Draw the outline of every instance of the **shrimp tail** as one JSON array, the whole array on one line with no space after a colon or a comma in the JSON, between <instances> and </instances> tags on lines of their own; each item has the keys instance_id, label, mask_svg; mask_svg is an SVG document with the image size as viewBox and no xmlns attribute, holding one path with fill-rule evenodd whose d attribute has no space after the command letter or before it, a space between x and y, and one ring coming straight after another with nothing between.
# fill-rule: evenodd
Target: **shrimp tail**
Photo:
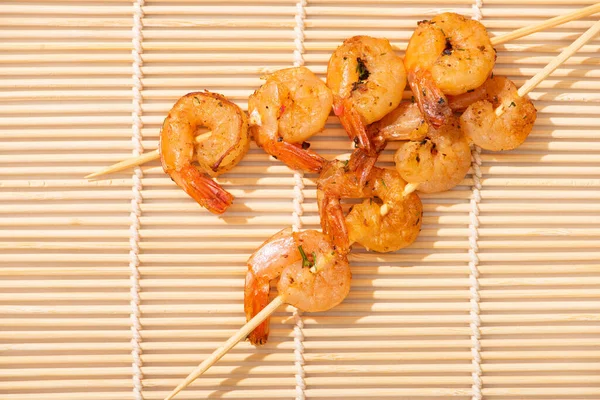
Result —
<instances>
[{"instance_id":1,"label":"shrimp tail","mask_svg":"<svg viewBox=\"0 0 600 400\"><path fill-rule=\"evenodd\" d=\"M244 296L244 309L247 321L249 321L268 305L269 301L270 284L269 281L257 279L252 271L247 271ZM248 336L249 341L254 345L262 345L266 343L269 335L270 325L270 320L268 317L252 331Z\"/></svg>"},{"instance_id":2,"label":"shrimp tail","mask_svg":"<svg viewBox=\"0 0 600 400\"><path fill-rule=\"evenodd\" d=\"M367 134L370 138L376 153L378 154L382 152L385 148L387 144L387 139L382 132L381 120L371 124L367 126Z\"/></svg>"},{"instance_id":3,"label":"shrimp tail","mask_svg":"<svg viewBox=\"0 0 600 400\"><path fill-rule=\"evenodd\" d=\"M408 72L408 82L417 103L421 111L427 120L433 127L437 128L446 123L453 114L446 97L442 91L436 86L429 71L419 70L414 71L412 70Z\"/></svg>"},{"instance_id":4,"label":"shrimp tail","mask_svg":"<svg viewBox=\"0 0 600 400\"><path fill-rule=\"evenodd\" d=\"M364 188L374 166L377 160L377 152L375 156L367 154L363 149L356 149L352 154L348 163L348 171L352 172L358 179L358 185L360 188Z\"/></svg>"},{"instance_id":5,"label":"shrimp tail","mask_svg":"<svg viewBox=\"0 0 600 400\"><path fill-rule=\"evenodd\" d=\"M341 254L345 254L350 251L349 236L342 207L340 203L335 204L332 202L326 206L327 220L329 235L332 239L335 249L339 251Z\"/></svg>"},{"instance_id":6,"label":"shrimp tail","mask_svg":"<svg viewBox=\"0 0 600 400\"><path fill-rule=\"evenodd\" d=\"M208 176L202 173L194 165L188 165L175 173L171 172L170 175L179 186L191 197L202 206L214 214L223 214L227 209L232 204L234 197Z\"/></svg>"},{"instance_id":7,"label":"shrimp tail","mask_svg":"<svg viewBox=\"0 0 600 400\"><path fill-rule=\"evenodd\" d=\"M291 168L294 169L317 173L321 172L326 162L325 159L316 153L302 148L300 145L283 141L267 144L270 148L265 150L269 153L279 159Z\"/></svg>"},{"instance_id":8,"label":"shrimp tail","mask_svg":"<svg viewBox=\"0 0 600 400\"><path fill-rule=\"evenodd\" d=\"M337 198L331 197L325 194L318 193L320 219L323 233L327 235L331 240L336 250L343 254L349 252L349 246L348 232L343 211L341 204Z\"/></svg>"},{"instance_id":9,"label":"shrimp tail","mask_svg":"<svg viewBox=\"0 0 600 400\"><path fill-rule=\"evenodd\" d=\"M362 197L366 193L368 181L377 158L376 156L369 156L364 149L359 148L353 152L348 162L342 167L342 161L336 161L329 164L330 168L324 170L317 185L317 199L323 233L327 235L333 243L338 251L344 254L349 252L349 245L348 230L340 199L344 197Z\"/></svg>"},{"instance_id":10,"label":"shrimp tail","mask_svg":"<svg viewBox=\"0 0 600 400\"><path fill-rule=\"evenodd\" d=\"M349 137L354 141L355 145L362 149L373 156L376 152L371 140L367 127L359 113L349 100L345 99L338 103L334 107L334 111L339 118L341 123L346 131Z\"/></svg>"},{"instance_id":11,"label":"shrimp tail","mask_svg":"<svg viewBox=\"0 0 600 400\"><path fill-rule=\"evenodd\" d=\"M375 147L375 152L377 153L381 153L385 148L387 144L387 141L383 134L378 130L372 127L374 126L370 124L369 129L369 134L372 139L373 146Z\"/></svg>"}]
</instances>

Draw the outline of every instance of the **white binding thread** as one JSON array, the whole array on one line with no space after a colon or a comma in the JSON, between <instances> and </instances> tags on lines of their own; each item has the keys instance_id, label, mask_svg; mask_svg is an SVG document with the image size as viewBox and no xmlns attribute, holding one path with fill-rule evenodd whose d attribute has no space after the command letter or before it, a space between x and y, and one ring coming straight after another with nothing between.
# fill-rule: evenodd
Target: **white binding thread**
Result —
<instances>
[{"instance_id":1,"label":"white binding thread","mask_svg":"<svg viewBox=\"0 0 600 400\"><path fill-rule=\"evenodd\" d=\"M472 400L482 400L482 390L481 345L481 334L480 330L481 322L480 316L479 275L478 267L479 263L478 253L479 204L481 200L481 181L482 175L480 167L482 163L481 158L481 150L479 146L474 145L472 149L472 175L473 179L472 196L470 201L471 209L469 215L470 220L469 229L469 266L470 274L469 278L470 286L470 326L472 334L471 339L472 367L473 367L472 378L473 382L472 387ZM482 12L483 0L475 0L475 4L472 5L473 15L473 19L479 21L483 18Z\"/></svg>"},{"instance_id":2,"label":"white binding thread","mask_svg":"<svg viewBox=\"0 0 600 400\"><path fill-rule=\"evenodd\" d=\"M305 364L304 355L304 335L303 331L304 325L301 315L301 311L295 308L293 313L295 326L294 327L294 348L296 391L296 400L305 400L305 396L304 391L306 390L304 364ZM292 229L296 232L302 228L301 216L303 212L302 205L304 199L303 192L304 187L303 180L304 175L302 171L294 171L294 177L295 183L293 192L294 196L293 201L293 222Z\"/></svg>"},{"instance_id":3,"label":"white binding thread","mask_svg":"<svg viewBox=\"0 0 600 400\"><path fill-rule=\"evenodd\" d=\"M475 4L472 5L473 17L471 18L477 21L481 21L483 18L482 10L483 6L483 0L475 0Z\"/></svg>"},{"instance_id":4,"label":"white binding thread","mask_svg":"<svg viewBox=\"0 0 600 400\"><path fill-rule=\"evenodd\" d=\"M470 274L469 278L470 286L470 315L471 319L470 326L472 332L471 341L471 345L473 372L472 371L473 384L472 386L473 394L472 400L481 400L482 396L482 382L481 377L482 373L481 364L481 346L480 341L481 335L480 331L481 321L480 319L479 273L478 269L479 259L477 255L478 249L479 207L478 205L481 200L481 164L480 149L477 145L472 150L472 162L473 180L472 197L470 201L471 209L469 215L470 220L469 227L469 266Z\"/></svg>"},{"instance_id":5,"label":"white binding thread","mask_svg":"<svg viewBox=\"0 0 600 400\"><path fill-rule=\"evenodd\" d=\"M304 357L304 347L303 343L304 339L303 328L304 326L300 310L295 309L293 314L295 323L294 330L294 347L295 365L296 371L295 375L296 385L296 400L305 400L305 391L306 387L304 366L305 362ZM295 67L304 65L304 20L306 16L305 9L308 0L301 0L296 3L295 26L294 30L295 34L295 49L293 53ZM304 199L303 191L304 187L303 179L304 175L303 171L297 170L294 173L292 228L297 233L302 227L301 217L303 214L303 210L302 206Z\"/></svg>"},{"instance_id":6,"label":"white binding thread","mask_svg":"<svg viewBox=\"0 0 600 400\"><path fill-rule=\"evenodd\" d=\"M141 344L140 301L139 244L140 238L139 234L142 197L142 171L140 167L136 167L132 177L133 181L130 220L130 260L129 264L130 272L130 299L131 312L130 316L132 337L131 341L132 349L133 391L135 400L143 400L142 387L142 375ZM142 24L144 0L136 0L134 4L132 39L133 72L132 76L133 82L132 90L133 98L132 103L133 107L132 116L132 131L133 155L138 156L143 153L142 136L141 132L142 126L142 106L142 74L141 70L142 62Z\"/></svg>"}]
</instances>

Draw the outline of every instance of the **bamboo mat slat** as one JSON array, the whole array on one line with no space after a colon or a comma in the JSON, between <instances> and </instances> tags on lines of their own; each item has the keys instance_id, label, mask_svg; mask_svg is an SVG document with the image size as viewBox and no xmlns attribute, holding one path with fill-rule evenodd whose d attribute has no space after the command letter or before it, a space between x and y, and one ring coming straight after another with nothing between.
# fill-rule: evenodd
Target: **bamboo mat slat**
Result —
<instances>
[{"instance_id":1,"label":"bamboo mat slat","mask_svg":"<svg viewBox=\"0 0 600 400\"><path fill-rule=\"evenodd\" d=\"M202 210L166 177L157 161L142 166L138 200L135 177L130 170L90 183L83 176L132 154L135 119L139 117L142 148L156 150L160 124L176 99L189 91L206 89L224 94L243 108L265 73L303 63L323 78L330 54L343 39L358 34L387 37L401 55L417 22L445 10L476 16L475 0L418 1L414 0L245 0L111 1L79 0L6 0L0 6L0 391L1 400L160 399L245 321L242 308L245 260L262 241L283 227L319 228L314 175L294 172L253 146L239 167L217 180L237 198L233 207L221 218ZM338 307L322 314L299 313L285 305L273 316L270 343L259 349L242 342L177 398L270 399L472 399L478 389L486 400L597 400L600 396L600 150L599 140L600 38L594 39L530 94L539 112L535 130L520 149L503 153L481 152L481 164L450 192L422 196L425 212L421 236L413 246L395 254L372 254L359 247L352 253L353 287L349 297ZM495 73L507 75L520 86L595 22L592 16L499 46ZM484 0L478 11L494 36L591 4L594 0ZM311 139L312 148L329 159L352 152L352 146L333 115L324 132ZM136 47L139 51L139 103L134 99ZM397 143L383 153L380 164L391 168ZM136 6L140 6L140 25L136 25ZM479 181L481 201L473 189ZM137 203L140 217L130 214ZM132 303L132 287L140 299ZM131 261L140 277L132 275Z\"/></svg>"}]
</instances>

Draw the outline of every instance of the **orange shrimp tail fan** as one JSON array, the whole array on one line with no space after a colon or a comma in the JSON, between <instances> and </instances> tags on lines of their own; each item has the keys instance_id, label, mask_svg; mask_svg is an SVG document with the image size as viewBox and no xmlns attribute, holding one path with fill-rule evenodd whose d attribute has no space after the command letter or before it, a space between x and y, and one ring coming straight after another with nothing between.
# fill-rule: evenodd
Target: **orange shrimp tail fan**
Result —
<instances>
[{"instance_id":1,"label":"orange shrimp tail fan","mask_svg":"<svg viewBox=\"0 0 600 400\"><path fill-rule=\"evenodd\" d=\"M324 191L320 190L317 193L318 205L321 225L323 233L329 237L333 243L336 250L342 253L347 253L350 247L348 237L348 232L345 221L345 217L341 204L336 196L332 196Z\"/></svg>"},{"instance_id":2,"label":"orange shrimp tail fan","mask_svg":"<svg viewBox=\"0 0 600 400\"><path fill-rule=\"evenodd\" d=\"M338 100L334 107L334 112L338 117L342 125L346 131L350 139L353 140L356 145L370 155L374 155L376 152L371 140L368 130L361 116L349 100Z\"/></svg>"},{"instance_id":3,"label":"orange shrimp tail fan","mask_svg":"<svg viewBox=\"0 0 600 400\"><path fill-rule=\"evenodd\" d=\"M244 309L247 321L249 321L257 314L268 305L269 299L270 285L268 281L263 281L256 279L253 273L249 271L246 276L246 282L244 296ZM254 345L261 345L266 343L269 335L270 318L267 318L252 331L248 337L249 341Z\"/></svg>"},{"instance_id":4,"label":"orange shrimp tail fan","mask_svg":"<svg viewBox=\"0 0 600 400\"><path fill-rule=\"evenodd\" d=\"M269 144L268 152L280 160L293 169L301 170L309 172L319 173L322 169L326 161L324 158L313 152L302 148L300 144L294 144L282 141Z\"/></svg>"},{"instance_id":5,"label":"orange shrimp tail fan","mask_svg":"<svg viewBox=\"0 0 600 400\"><path fill-rule=\"evenodd\" d=\"M365 186L371 172L377 160L377 154L374 156L367 154L364 150L360 149L356 149L352 154L349 160L348 166L348 170L352 172L354 176L358 177L358 184L361 188Z\"/></svg>"},{"instance_id":6,"label":"orange shrimp tail fan","mask_svg":"<svg viewBox=\"0 0 600 400\"><path fill-rule=\"evenodd\" d=\"M208 176L202 173L192 164L181 169L178 174L170 174L178 185L191 197L202 206L214 214L223 214L233 202L234 197Z\"/></svg>"},{"instance_id":7,"label":"orange shrimp tail fan","mask_svg":"<svg viewBox=\"0 0 600 400\"><path fill-rule=\"evenodd\" d=\"M408 82L416 101L427 122L437 129L444 124L451 118L453 114L446 97L442 91L437 87L431 76L430 72L422 70L408 71Z\"/></svg>"},{"instance_id":8,"label":"orange shrimp tail fan","mask_svg":"<svg viewBox=\"0 0 600 400\"><path fill-rule=\"evenodd\" d=\"M350 251L349 247L350 247L347 227L345 221L345 216L341 204L337 203L338 204L328 203L325 208L325 214L327 215L325 223L328 236L331 238L335 247L340 253L345 254Z\"/></svg>"}]
</instances>

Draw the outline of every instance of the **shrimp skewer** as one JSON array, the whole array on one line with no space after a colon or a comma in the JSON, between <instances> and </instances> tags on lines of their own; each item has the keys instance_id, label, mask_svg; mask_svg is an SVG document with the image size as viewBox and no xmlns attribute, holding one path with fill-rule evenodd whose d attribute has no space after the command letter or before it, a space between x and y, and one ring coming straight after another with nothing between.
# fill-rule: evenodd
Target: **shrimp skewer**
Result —
<instances>
[{"instance_id":1,"label":"shrimp skewer","mask_svg":"<svg viewBox=\"0 0 600 400\"><path fill-rule=\"evenodd\" d=\"M334 112L357 147L364 149L370 155L376 154L369 137L366 126L380 119L397 107L402 98L403 91L406 85L406 73L402 59L396 55L388 40L366 36L356 36L346 40L335 51L329 61L327 69L327 85L332 90L334 97Z\"/></svg>"},{"instance_id":2,"label":"shrimp skewer","mask_svg":"<svg viewBox=\"0 0 600 400\"><path fill-rule=\"evenodd\" d=\"M325 161L322 157L308 149L309 144L305 142L310 137L323 130L332 105L332 94L328 87L313 73L305 67L298 67L280 70L268 76L265 84L250 96L248 104L252 134L257 144L267 152L283 162L291 168L312 172L319 172Z\"/></svg>"},{"instance_id":3,"label":"shrimp skewer","mask_svg":"<svg viewBox=\"0 0 600 400\"><path fill-rule=\"evenodd\" d=\"M573 11L569 13L557 16L541 22L537 24L523 27L502 35L490 38L490 41L493 46L524 37L531 34L547 29L600 12L600 3ZM159 153L155 151L136 157L129 158L95 173L86 176L85 179L89 179L110 173L117 172L124 169L142 164L159 158ZM203 139L202 135L198 135L197 140Z\"/></svg>"},{"instance_id":4,"label":"shrimp skewer","mask_svg":"<svg viewBox=\"0 0 600 400\"><path fill-rule=\"evenodd\" d=\"M316 231L293 232L288 228L279 232L267 240L249 259L244 296L245 309L248 322L243 327L189 374L187 378L168 395L165 400L171 399L207 370L240 341L247 336L253 344L264 344L268 336L268 317L282 304L290 304L304 311L313 312L324 311L339 305L350 292L351 274L346 255L336 252L326 235ZM279 278L277 286L279 294L272 302L268 302L270 281Z\"/></svg>"},{"instance_id":5,"label":"shrimp skewer","mask_svg":"<svg viewBox=\"0 0 600 400\"><path fill-rule=\"evenodd\" d=\"M207 92L196 92L185 95L176 102L164 122L160 135L159 148L163 169L182 189L202 206L214 213L221 214L231 205L234 197L210 178L229 170L239 162L248 151L250 139L248 133L246 116L238 107L219 94ZM200 144L196 144L194 138L197 128L206 127L212 130L212 135ZM195 160L201 168L193 164Z\"/></svg>"},{"instance_id":6,"label":"shrimp skewer","mask_svg":"<svg viewBox=\"0 0 600 400\"><path fill-rule=\"evenodd\" d=\"M460 118L460 124L463 134L457 128L458 122L454 121L437 129L430 126L424 139L420 142L414 141L404 144L395 155L396 166L403 178L410 182L405 189L405 195L415 190L431 193L450 189L461 181L469 170L470 163L469 140L487 150L503 150L514 149L524 142L531 131L536 117L536 111L530 99L524 96L580 48L600 31L599 21L518 90L513 83L503 77L491 77L481 86L461 95L449 97L449 107L457 111L467 108ZM405 105L405 111L392 114L391 118L398 118L404 123L385 121L389 125L382 127L375 124L374 129L381 133L374 133L380 142L397 138L416 138L424 132L417 119L407 111ZM398 127L413 130L403 134L393 133Z\"/></svg>"},{"instance_id":7,"label":"shrimp skewer","mask_svg":"<svg viewBox=\"0 0 600 400\"><path fill-rule=\"evenodd\" d=\"M286 302L304 311L313 312L324 311L337 305L346 297L350 289L351 275L346 254L336 250L330 240L325 234L312 230L293 232L289 228L281 231L267 240L249 259L244 295L244 308L248 322L267 305L271 281L279 279L277 286L279 294ZM261 345L267 341L269 332L269 323L268 318L254 330L248 337L252 344Z\"/></svg>"},{"instance_id":8,"label":"shrimp skewer","mask_svg":"<svg viewBox=\"0 0 600 400\"><path fill-rule=\"evenodd\" d=\"M477 92L483 99L470 104L462 115L460 120L464 131L471 141L482 148L495 151L515 149L524 142L532 130L536 117L537 112L532 102L526 95L567 59L600 32L600 20L556 57L545 67L530 79L519 89L509 80L503 77L494 77L489 79ZM464 99L459 98L456 101L459 105Z\"/></svg>"}]
</instances>

